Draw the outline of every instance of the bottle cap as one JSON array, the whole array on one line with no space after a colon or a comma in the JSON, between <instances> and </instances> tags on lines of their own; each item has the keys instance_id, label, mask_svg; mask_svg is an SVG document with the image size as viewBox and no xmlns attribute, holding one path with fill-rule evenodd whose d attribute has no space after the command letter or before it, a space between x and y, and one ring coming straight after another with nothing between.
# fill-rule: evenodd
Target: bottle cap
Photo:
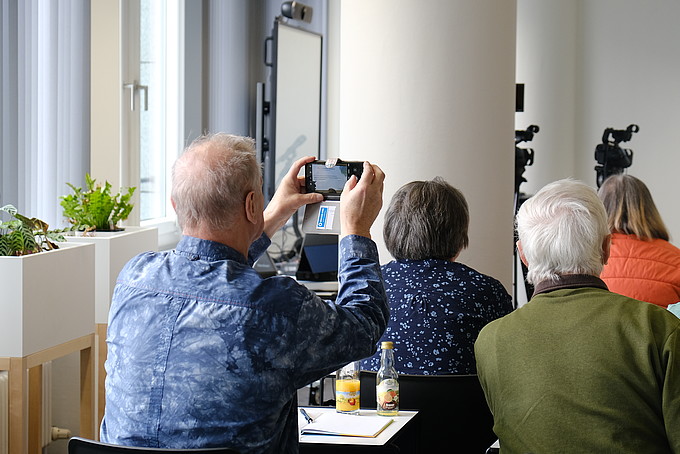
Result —
<instances>
[{"instance_id":1,"label":"bottle cap","mask_svg":"<svg viewBox=\"0 0 680 454\"><path fill-rule=\"evenodd\" d=\"M393 349L393 342L391 341L385 341L381 342L381 349Z\"/></svg>"}]
</instances>

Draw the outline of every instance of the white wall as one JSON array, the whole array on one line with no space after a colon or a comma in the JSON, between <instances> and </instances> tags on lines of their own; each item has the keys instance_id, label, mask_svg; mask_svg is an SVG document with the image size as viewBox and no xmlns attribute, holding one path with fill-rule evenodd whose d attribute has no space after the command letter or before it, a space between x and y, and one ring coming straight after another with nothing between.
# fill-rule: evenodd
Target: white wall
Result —
<instances>
[{"instance_id":1,"label":"white wall","mask_svg":"<svg viewBox=\"0 0 680 454\"><path fill-rule=\"evenodd\" d=\"M680 30L677 23L680 13L680 2L672 0L657 0L642 2L631 0L607 0L595 2L583 2L580 13L581 31L585 45L581 46L581 82L579 118L579 145L583 152L578 154L577 175L592 175L593 150L605 127L625 128L631 123L639 124L640 130L626 146L634 150L633 163L628 172L643 180L648 186L676 244L680 241L680 213L677 201L679 193L676 180L680 163L678 124L680 120Z\"/></svg>"},{"instance_id":2,"label":"white wall","mask_svg":"<svg viewBox=\"0 0 680 454\"><path fill-rule=\"evenodd\" d=\"M643 2L632 0L518 0L518 82L526 82L525 113L517 115L517 129L523 129L533 121L542 128L530 144L536 151L536 163L524 173L528 181L521 188L531 194L550 181L571 175L596 187L594 150L606 127L625 129L631 122L640 125L640 133L634 134L631 141L621 145L634 151L633 163L627 172L642 179L649 187L675 244L680 243L680 212L677 208L676 170L680 167L676 124L680 122L680 30L677 26L677 19L680 15L680 3L673 0L654 0Z\"/></svg>"},{"instance_id":3,"label":"white wall","mask_svg":"<svg viewBox=\"0 0 680 454\"><path fill-rule=\"evenodd\" d=\"M342 159L368 160L379 164L386 173L384 208L398 188L409 181L441 176L464 193L471 208L470 245L459 260L499 279L511 290L512 250L513 165L516 1L498 0L432 0L417 2L401 0L343 0L339 8L340 17L332 21L330 27L339 27L339 44L331 44L330 69L339 72L328 77L334 85L328 89L336 103L329 106L329 117L338 124L329 126L329 150L336 150ZM371 232L379 245L382 263L390 260L382 239L382 217L383 210Z\"/></svg>"}]
</instances>

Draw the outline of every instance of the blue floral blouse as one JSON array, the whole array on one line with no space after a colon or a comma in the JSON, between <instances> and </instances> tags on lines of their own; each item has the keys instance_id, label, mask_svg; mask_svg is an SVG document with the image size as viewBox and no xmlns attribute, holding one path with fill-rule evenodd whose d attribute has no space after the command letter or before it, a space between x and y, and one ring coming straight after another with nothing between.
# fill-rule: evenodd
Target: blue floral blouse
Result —
<instances>
[{"instance_id":1,"label":"blue floral blouse","mask_svg":"<svg viewBox=\"0 0 680 454\"><path fill-rule=\"evenodd\" d=\"M390 320L382 339L394 342L395 367L399 373L424 375L443 374L476 374L474 343L481 329L488 323L511 312L513 308L511 297L500 282L461 263L434 259L422 260L405 260L393 261L383 266L382 270L390 307ZM377 371L380 361L380 350L374 356L363 361L363 368Z\"/></svg>"}]
</instances>

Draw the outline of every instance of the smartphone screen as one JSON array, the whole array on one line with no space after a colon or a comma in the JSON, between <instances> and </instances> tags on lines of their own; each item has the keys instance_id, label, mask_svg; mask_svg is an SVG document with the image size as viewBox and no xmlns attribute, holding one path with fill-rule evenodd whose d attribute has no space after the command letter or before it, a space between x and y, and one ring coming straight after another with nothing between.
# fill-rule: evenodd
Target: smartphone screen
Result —
<instances>
[{"instance_id":1,"label":"smartphone screen","mask_svg":"<svg viewBox=\"0 0 680 454\"><path fill-rule=\"evenodd\" d=\"M340 193L343 190L344 186L347 181L347 166L339 165L331 167L327 167L323 164L312 164L312 177L316 191Z\"/></svg>"}]
</instances>

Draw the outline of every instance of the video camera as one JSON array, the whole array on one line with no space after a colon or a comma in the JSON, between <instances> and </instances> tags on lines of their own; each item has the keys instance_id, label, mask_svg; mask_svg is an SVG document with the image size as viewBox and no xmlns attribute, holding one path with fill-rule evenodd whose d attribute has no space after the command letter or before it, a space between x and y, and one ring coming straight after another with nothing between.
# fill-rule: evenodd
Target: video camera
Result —
<instances>
[{"instance_id":1,"label":"video camera","mask_svg":"<svg viewBox=\"0 0 680 454\"><path fill-rule=\"evenodd\" d=\"M633 151L629 149L620 148L619 143L631 140L633 133L639 132L639 125L631 124L624 130L616 130L612 128L606 128L603 134L602 143L597 145L595 151L595 158L598 164L595 168L596 172L596 180L598 189L606 178L614 174L619 174L632 165Z\"/></svg>"},{"instance_id":2,"label":"video camera","mask_svg":"<svg viewBox=\"0 0 680 454\"><path fill-rule=\"evenodd\" d=\"M539 132L539 127L536 125L531 125L525 130L516 130L515 133L515 193L519 193L519 187L522 182L526 182L526 180L523 176L526 166L532 165L534 161L534 150L530 148L521 148L516 146L522 142L528 142L532 140L535 133Z\"/></svg>"}]
</instances>

